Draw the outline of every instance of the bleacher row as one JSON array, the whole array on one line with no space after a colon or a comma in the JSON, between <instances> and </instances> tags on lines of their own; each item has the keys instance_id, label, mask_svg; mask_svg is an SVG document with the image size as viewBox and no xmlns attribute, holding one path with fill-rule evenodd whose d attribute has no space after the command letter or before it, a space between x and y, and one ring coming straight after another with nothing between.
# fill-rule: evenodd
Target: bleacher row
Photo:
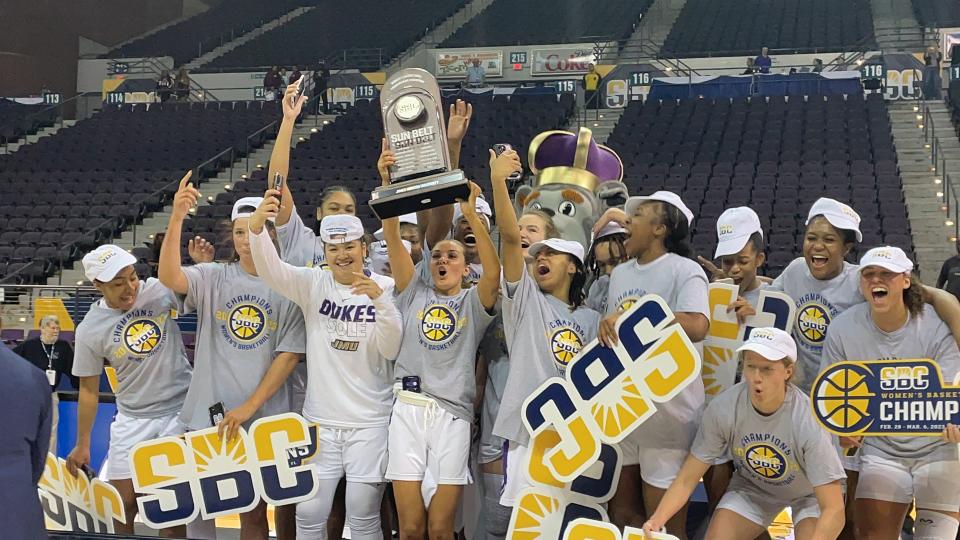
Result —
<instances>
[{"instance_id":1,"label":"bleacher row","mask_svg":"<svg viewBox=\"0 0 960 540\"><path fill-rule=\"evenodd\" d=\"M202 105L164 104L108 106L101 112L71 128L27 146L12 154L0 157L0 277L19 271L14 281L40 282L58 266L61 259L68 266L92 246L109 240L150 212L161 210L176 189L176 183L184 173L231 146L236 150L234 158L247 153L247 136L278 118L276 103L250 102L225 102ZM224 156L201 171L201 176L208 176L229 163L229 156ZM259 148L272 133L265 132L251 141L251 149Z\"/></svg>"},{"instance_id":2,"label":"bleacher row","mask_svg":"<svg viewBox=\"0 0 960 540\"><path fill-rule=\"evenodd\" d=\"M0 98L0 145L7 143L12 143L43 128L53 126L57 118L57 110L49 105L41 104L24 105L8 99Z\"/></svg>"},{"instance_id":3,"label":"bleacher row","mask_svg":"<svg viewBox=\"0 0 960 540\"><path fill-rule=\"evenodd\" d=\"M914 13L917 19L923 26L933 28L953 27L960 26L960 0L912 0L912 5Z\"/></svg>"},{"instance_id":4,"label":"bleacher row","mask_svg":"<svg viewBox=\"0 0 960 540\"><path fill-rule=\"evenodd\" d=\"M715 220L726 207L747 205L756 210L768 235L767 275L776 276L796 255L802 242L806 212L817 197L828 196L849 204L861 215L864 238L860 252L882 243L897 245L912 255L912 241L886 106L878 94L865 97L859 95L799 98L763 98L724 100L651 101L629 105L607 143L619 152L625 165L625 180L631 193L668 189L679 193L698 217L693 226L692 246L697 253L711 258L716 241Z\"/></svg>"}]
</instances>

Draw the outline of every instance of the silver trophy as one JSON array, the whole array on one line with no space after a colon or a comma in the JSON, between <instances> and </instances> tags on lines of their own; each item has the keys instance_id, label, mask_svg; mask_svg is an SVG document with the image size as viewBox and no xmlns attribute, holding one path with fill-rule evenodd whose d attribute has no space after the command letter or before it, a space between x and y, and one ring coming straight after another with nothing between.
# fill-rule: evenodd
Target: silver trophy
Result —
<instances>
[{"instance_id":1,"label":"silver trophy","mask_svg":"<svg viewBox=\"0 0 960 540\"><path fill-rule=\"evenodd\" d=\"M396 163L390 170L390 185L376 188L371 195L369 204L376 215L382 219L451 204L460 199L468 199L470 191L469 183L460 169L451 170L441 96L436 79L428 71L418 68L409 68L398 71L385 83L380 96L385 134L389 147L396 154Z\"/></svg>"}]
</instances>

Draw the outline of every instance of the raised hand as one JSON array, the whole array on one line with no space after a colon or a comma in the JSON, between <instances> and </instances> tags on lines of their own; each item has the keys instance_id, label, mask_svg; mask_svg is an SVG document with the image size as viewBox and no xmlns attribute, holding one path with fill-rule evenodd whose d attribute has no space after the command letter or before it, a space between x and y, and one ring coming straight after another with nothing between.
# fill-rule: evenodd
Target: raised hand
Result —
<instances>
[{"instance_id":1,"label":"raised hand","mask_svg":"<svg viewBox=\"0 0 960 540\"><path fill-rule=\"evenodd\" d=\"M197 236L188 241L188 254L195 264L213 262L215 255L215 249L212 243L199 236Z\"/></svg>"},{"instance_id":2,"label":"raised hand","mask_svg":"<svg viewBox=\"0 0 960 540\"><path fill-rule=\"evenodd\" d=\"M727 312L734 311L740 324L744 324L747 318L756 314L756 310L745 297L739 296L734 302L728 305Z\"/></svg>"},{"instance_id":3,"label":"raised hand","mask_svg":"<svg viewBox=\"0 0 960 540\"><path fill-rule=\"evenodd\" d=\"M190 181L192 175L192 171L188 171L180 181L178 189L174 196L173 204L172 217L181 220L185 218L191 208L195 206L201 194L193 185Z\"/></svg>"},{"instance_id":4,"label":"raised hand","mask_svg":"<svg viewBox=\"0 0 960 540\"><path fill-rule=\"evenodd\" d=\"M713 262L707 259L700 255L698 255L697 258L699 262L704 268L711 276L711 281L715 281L728 278L726 274L722 269L717 267Z\"/></svg>"},{"instance_id":5,"label":"raised hand","mask_svg":"<svg viewBox=\"0 0 960 540\"><path fill-rule=\"evenodd\" d=\"M258 235L263 229L265 222L269 219L275 219L280 210L280 192L273 189L269 189L265 192L263 201L254 213L250 216L248 226L250 231Z\"/></svg>"},{"instance_id":6,"label":"raised hand","mask_svg":"<svg viewBox=\"0 0 960 540\"><path fill-rule=\"evenodd\" d=\"M497 156L495 152L491 149L489 152L489 164L491 181L505 182L508 177L513 173L521 171L522 167L519 156L515 150L508 150Z\"/></svg>"},{"instance_id":7,"label":"raised hand","mask_svg":"<svg viewBox=\"0 0 960 540\"><path fill-rule=\"evenodd\" d=\"M593 227L593 234L596 235L609 223L614 222L624 228L628 228L629 223L629 219L626 213L621 208L613 207L608 209L602 214Z\"/></svg>"},{"instance_id":8,"label":"raised hand","mask_svg":"<svg viewBox=\"0 0 960 540\"><path fill-rule=\"evenodd\" d=\"M307 96L301 94L294 103L292 96L298 89L298 85L294 83L287 86L282 101L282 107L284 120L295 120L300 114L304 104L307 100Z\"/></svg>"},{"instance_id":9,"label":"raised hand","mask_svg":"<svg viewBox=\"0 0 960 540\"><path fill-rule=\"evenodd\" d=\"M476 202L482 189L474 182L470 182L470 194L467 200L460 200L459 204L461 211L465 217L470 218L476 215Z\"/></svg>"},{"instance_id":10,"label":"raised hand","mask_svg":"<svg viewBox=\"0 0 960 540\"><path fill-rule=\"evenodd\" d=\"M371 278L362 273L354 272L355 279L351 289L352 293L356 295L366 295L372 300L378 299L383 292L379 285Z\"/></svg>"},{"instance_id":11,"label":"raised hand","mask_svg":"<svg viewBox=\"0 0 960 540\"><path fill-rule=\"evenodd\" d=\"M383 186L387 186L390 183L389 168L396 164L396 154L390 149L385 137L381 141L381 153L377 163L377 167Z\"/></svg>"},{"instance_id":12,"label":"raised hand","mask_svg":"<svg viewBox=\"0 0 960 540\"><path fill-rule=\"evenodd\" d=\"M447 128L447 140L462 141L467 131L472 115L472 104L463 101L459 99L450 105L450 113Z\"/></svg>"}]
</instances>

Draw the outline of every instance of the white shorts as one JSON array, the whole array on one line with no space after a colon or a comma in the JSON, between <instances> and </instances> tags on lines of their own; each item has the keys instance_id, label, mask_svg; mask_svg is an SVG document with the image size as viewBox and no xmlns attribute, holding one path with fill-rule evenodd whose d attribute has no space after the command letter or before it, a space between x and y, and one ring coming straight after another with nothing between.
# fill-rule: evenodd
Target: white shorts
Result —
<instances>
[{"instance_id":1,"label":"white shorts","mask_svg":"<svg viewBox=\"0 0 960 540\"><path fill-rule=\"evenodd\" d=\"M110 443L106 459L99 477L108 480L132 479L132 473L130 467L130 454L134 446L142 442L162 437L182 435L186 430L186 426L180 422L178 413L156 418L133 418L118 411L110 427Z\"/></svg>"},{"instance_id":2,"label":"white shorts","mask_svg":"<svg viewBox=\"0 0 960 540\"><path fill-rule=\"evenodd\" d=\"M504 455L504 483L500 499L500 504L509 507L514 507L520 494L523 490L534 486L528 474L528 464L529 448L512 441L508 441L508 448Z\"/></svg>"},{"instance_id":3,"label":"white shorts","mask_svg":"<svg viewBox=\"0 0 960 540\"><path fill-rule=\"evenodd\" d=\"M471 427L469 422L455 417L450 412L440 408L435 401L425 396L421 397L423 405L411 403L416 398L404 398L402 393L394 403L389 432L389 454L386 478L391 480L412 481L423 481L425 473L429 467L431 476L437 484L464 485L470 483L469 462Z\"/></svg>"},{"instance_id":4,"label":"white shorts","mask_svg":"<svg viewBox=\"0 0 960 540\"><path fill-rule=\"evenodd\" d=\"M384 481L387 457L388 426L364 428L340 428L318 427L318 452L311 462L316 465L316 478L321 479L338 479L346 476L347 481L365 483L379 483Z\"/></svg>"},{"instance_id":5,"label":"white shorts","mask_svg":"<svg viewBox=\"0 0 960 540\"><path fill-rule=\"evenodd\" d=\"M956 512L960 506L960 461L938 461L930 462L919 459L900 458L895 460L875 455L862 455L856 495L856 499L873 499L907 504L915 500L918 508L948 512Z\"/></svg>"},{"instance_id":6,"label":"white shorts","mask_svg":"<svg viewBox=\"0 0 960 540\"><path fill-rule=\"evenodd\" d=\"M667 489L676 478L689 453L689 450L645 448L639 444L644 435L640 429L636 429L619 443L622 453L624 466L639 465L642 480L655 488ZM731 460L722 458L714 464L724 463Z\"/></svg>"},{"instance_id":7,"label":"white shorts","mask_svg":"<svg viewBox=\"0 0 960 540\"><path fill-rule=\"evenodd\" d=\"M816 497L811 495L786 503L765 499L760 495L743 490L734 489L726 492L718 504L718 508L723 508L733 512L765 528L769 526L781 511L786 507L791 507L792 522L795 524L807 518L817 518L821 515Z\"/></svg>"}]
</instances>

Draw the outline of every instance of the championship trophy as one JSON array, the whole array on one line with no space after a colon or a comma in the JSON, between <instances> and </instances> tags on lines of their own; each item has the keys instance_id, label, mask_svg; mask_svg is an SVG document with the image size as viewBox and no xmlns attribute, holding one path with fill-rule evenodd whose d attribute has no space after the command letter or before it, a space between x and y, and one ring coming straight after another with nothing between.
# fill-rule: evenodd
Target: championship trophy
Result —
<instances>
[{"instance_id":1,"label":"championship trophy","mask_svg":"<svg viewBox=\"0 0 960 540\"><path fill-rule=\"evenodd\" d=\"M461 169L451 170L441 96L437 81L428 71L418 68L398 70L386 83L381 92L382 115L387 143L396 156L396 163L389 171L391 185L378 187L372 192L369 205L379 218L384 219L450 204L460 199L468 199L470 192L469 183Z\"/></svg>"}]
</instances>

